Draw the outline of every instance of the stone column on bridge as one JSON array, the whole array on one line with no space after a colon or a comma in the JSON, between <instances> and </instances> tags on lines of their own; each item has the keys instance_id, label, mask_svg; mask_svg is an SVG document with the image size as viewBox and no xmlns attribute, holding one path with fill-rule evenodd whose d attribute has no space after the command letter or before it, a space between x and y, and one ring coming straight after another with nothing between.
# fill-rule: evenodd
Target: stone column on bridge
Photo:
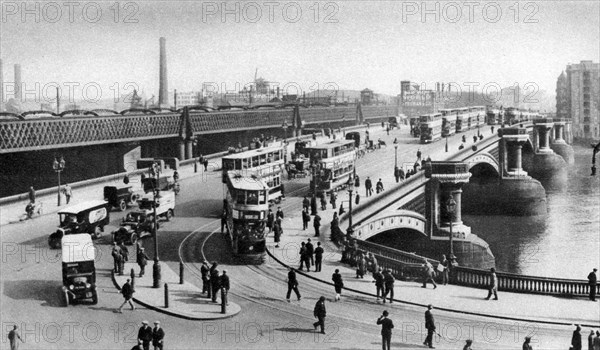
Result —
<instances>
[{"instance_id":1,"label":"stone column on bridge","mask_svg":"<svg viewBox=\"0 0 600 350\"><path fill-rule=\"evenodd\" d=\"M464 162L443 162L431 162L431 167L426 168L426 176L430 178L429 194L431 206L431 210L426 214L428 220L432 226L432 236L441 239L448 239L451 225L452 227L453 238L464 239L470 235L471 229L463 224L461 208L462 200L462 186L468 182L471 175L468 164ZM453 215L448 212L447 203L451 197L456 204Z\"/></svg>"},{"instance_id":2,"label":"stone column on bridge","mask_svg":"<svg viewBox=\"0 0 600 350\"><path fill-rule=\"evenodd\" d=\"M499 134L502 139L501 145L503 146L500 151L502 155L503 164L502 167L506 174L507 175L513 177L523 177L527 176L527 172L522 169L522 146L529 140L529 136L525 128L503 128L499 130Z\"/></svg>"},{"instance_id":3,"label":"stone column on bridge","mask_svg":"<svg viewBox=\"0 0 600 350\"><path fill-rule=\"evenodd\" d=\"M554 125L553 119L549 118L540 118L534 120L534 127L537 132L537 139L538 149L536 153L554 153L550 146L550 131Z\"/></svg>"},{"instance_id":4,"label":"stone column on bridge","mask_svg":"<svg viewBox=\"0 0 600 350\"><path fill-rule=\"evenodd\" d=\"M554 152L563 157L564 160L569 164L574 164L574 151L572 147L566 142L565 137L565 128L567 124L567 120L558 118L553 120L554 122L554 141L550 146Z\"/></svg>"}]
</instances>

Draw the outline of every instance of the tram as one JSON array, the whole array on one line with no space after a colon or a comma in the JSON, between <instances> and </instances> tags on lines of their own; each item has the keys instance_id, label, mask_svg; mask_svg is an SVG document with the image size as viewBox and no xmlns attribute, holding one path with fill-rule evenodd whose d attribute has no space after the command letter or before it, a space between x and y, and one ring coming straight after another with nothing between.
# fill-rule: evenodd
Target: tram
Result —
<instances>
[{"instance_id":1,"label":"tram","mask_svg":"<svg viewBox=\"0 0 600 350\"><path fill-rule=\"evenodd\" d=\"M311 191L315 188L319 192L334 190L345 185L354 171L354 165L357 155L354 140L335 140L330 142L310 147L309 151L311 164L317 168L317 175L315 179L311 179L310 184ZM312 182L316 181L316 185Z\"/></svg>"},{"instance_id":2,"label":"tram","mask_svg":"<svg viewBox=\"0 0 600 350\"><path fill-rule=\"evenodd\" d=\"M284 157L286 150L284 145L275 145L228 155L222 158L222 181L226 184L229 173L239 174L245 177L253 176L258 177L267 183L269 192L268 201L279 202L283 196L282 185L282 174L284 166Z\"/></svg>"},{"instance_id":3,"label":"tram","mask_svg":"<svg viewBox=\"0 0 600 350\"><path fill-rule=\"evenodd\" d=\"M420 141L422 143L428 143L436 141L442 137L442 123L443 121L441 113L431 113L433 114L420 115L420 128L421 126Z\"/></svg>"},{"instance_id":4,"label":"tram","mask_svg":"<svg viewBox=\"0 0 600 350\"><path fill-rule=\"evenodd\" d=\"M267 212L269 208L268 195L269 188L265 181L254 175L248 176L244 176L230 171L227 175L226 184L227 189L226 196L224 203L224 209L227 213L227 228L226 232L227 238L232 248L234 256L239 262L259 264L264 262L266 251L266 241L265 232Z\"/></svg>"},{"instance_id":5,"label":"tram","mask_svg":"<svg viewBox=\"0 0 600 350\"><path fill-rule=\"evenodd\" d=\"M463 132L467 131L469 128L469 119L470 115L468 107L464 107L462 108L458 108L457 110L456 129L456 133Z\"/></svg>"},{"instance_id":6,"label":"tram","mask_svg":"<svg viewBox=\"0 0 600 350\"><path fill-rule=\"evenodd\" d=\"M448 137L454 135L456 132L456 127L457 109L440 109L439 111L442 115L442 137Z\"/></svg>"}]
</instances>

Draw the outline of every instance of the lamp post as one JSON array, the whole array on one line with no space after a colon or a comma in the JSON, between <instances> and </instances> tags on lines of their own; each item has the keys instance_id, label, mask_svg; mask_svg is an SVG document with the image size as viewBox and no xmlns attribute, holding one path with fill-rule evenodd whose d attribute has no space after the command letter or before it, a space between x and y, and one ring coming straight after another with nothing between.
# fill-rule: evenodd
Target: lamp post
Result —
<instances>
[{"instance_id":1,"label":"lamp post","mask_svg":"<svg viewBox=\"0 0 600 350\"><path fill-rule=\"evenodd\" d=\"M450 249L450 253L449 257L453 257L454 256L453 251L453 218L456 208L457 203L455 201L452 197L452 195L450 192L450 196L447 202L446 201L446 206L447 212L449 216L450 232L449 239Z\"/></svg>"},{"instance_id":2,"label":"lamp post","mask_svg":"<svg viewBox=\"0 0 600 350\"><path fill-rule=\"evenodd\" d=\"M62 155L59 162L55 157L52 166L55 172L57 172L58 181L57 206L61 206L61 201L60 190L61 188L60 173L64 170L65 166L65 161Z\"/></svg>"},{"instance_id":3,"label":"lamp post","mask_svg":"<svg viewBox=\"0 0 600 350\"><path fill-rule=\"evenodd\" d=\"M397 184L399 181L399 172L397 164L397 154L398 144L396 143L394 144L395 152L395 161L394 172L394 176L396 180Z\"/></svg>"},{"instance_id":4,"label":"lamp post","mask_svg":"<svg viewBox=\"0 0 600 350\"><path fill-rule=\"evenodd\" d=\"M318 162L314 161L311 166L312 174L312 188L311 209L311 215L317 215L318 211L318 206L316 198L317 186L317 180Z\"/></svg>"},{"instance_id":5,"label":"lamp post","mask_svg":"<svg viewBox=\"0 0 600 350\"><path fill-rule=\"evenodd\" d=\"M477 135L479 138L480 134L480 116L478 113L477 118L477 128L478 126Z\"/></svg>"},{"instance_id":6,"label":"lamp post","mask_svg":"<svg viewBox=\"0 0 600 350\"><path fill-rule=\"evenodd\" d=\"M596 174L596 155L599 151L600 153L600 141L598 144L594 146L592 160L592 166L591 170L592 170L591 176L595 176Z\"/></svg>"},{"instance_id":7,"label":"lamp post","mask_svg":"<svg viewBox=\"0 0 600 350\"><path fill-rule=\"evenodd\" d=\"M154 197L153 198L153 229L154 251L153 278L153 288L160 288L161 280L161 267L159 261L158 252L157 229L157 215L156 208L158 204L157 199L158 194L159 196L159 190L156 186L153 190ZM156 178L155 186L158 184L158 175L157 173Z\"/></svg>"},{"instance_id":8,"label":"lamp post","mask_svg":"<svg viewBox=\"0 0 600 350\"><path fill-rule=\"evenodd\" d=\"M348 228L346 234L347 234L347 238L351 238L353 234L354 231L352 227L353 226L352 219L352 195L354 188L354 181L352 177L350 175L347 183L349 196L349 202L348 223Z\"/></svg>"}]
</instances>

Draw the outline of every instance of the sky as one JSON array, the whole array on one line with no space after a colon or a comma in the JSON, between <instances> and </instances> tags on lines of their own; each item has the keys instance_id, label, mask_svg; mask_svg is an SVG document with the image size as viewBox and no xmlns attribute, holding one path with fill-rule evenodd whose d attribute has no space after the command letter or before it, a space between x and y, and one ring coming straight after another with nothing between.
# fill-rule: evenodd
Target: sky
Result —
<instances>
[{"instance_id":1,"label":"sky","mask_svg":"<svg viewBox=\"0 0 600 350\"><path fill-rule=\"evenodd\" d=\"M398 95L401 80L412 80L432 89L434 82L454 82L467 91L471 85L478 92L491 85L528 87L554 93L557 77L568 64L587 60L600 61L600 1L481 2L421 1L284 1L247 2L227 1L37 2L15 2L1 0L0 55L4 68L5 94L10 94L14 63L21 63L23 80L30 95L45 98L54 97L56 83L66 95L70 85L75 99L117 96L130 93L134 86L147 96L158 95L159 36L166 37L169 90L187 91L200 90L202 83L212 83L219 92L236 90L253 81L256 69L259 76L276 83L290 93L320 89L371 89L378 93Z\"/></svg>"}]
</instances>

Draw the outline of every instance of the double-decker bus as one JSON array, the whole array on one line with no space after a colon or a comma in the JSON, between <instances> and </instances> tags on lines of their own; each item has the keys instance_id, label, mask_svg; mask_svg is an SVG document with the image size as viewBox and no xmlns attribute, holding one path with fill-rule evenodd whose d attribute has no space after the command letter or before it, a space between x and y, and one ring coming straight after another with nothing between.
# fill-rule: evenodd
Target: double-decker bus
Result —
<instances>
[{"instance_id":1,"label":"double-decker bus","mask_svg":"<svg viewBox=\"0 0 600 350\"><path fill-rule=\"evenodd\" d=\"M433 114L420 115L420 128L421 126L420 141L422 143L429 143L437 140L441 138L442 134L442 122L443 122L441 113L431 113Z\"/></svg>"},{"instance_id":2,"label":"double-decker bus","mask_svg":"<svg viewBox=\"0 0 600 350\"><path fill-rule=\"evenodd\" d=\"M515 124L519 122L521 118L521 110L520 112L518 108L513 107L510 107L506 108L504 116L505 116L504 121L506 124L511 125Z\"/></svg>"},{"instance_id":3,"label":"double-decker bus","mask_svg":"<svg viewBox=\"0 0 600 350\"><path fill-rule=\"evenodd\" d=\"M285 146L281 145L275 145L253 150L228 155L222 158L222 179L223 183L227 183L227 177L229 173L239 174L245 177L250 176L255 176L260 178L267 184L269 191L268 201L279 201L283 194L281 189L282 183L282 173L284 165Z\"/></svg>"},{"instance_id":4,"label":"double-decker bus","mask_svg":"<svg viewBox=\"0 0 600 350\"><path fill-rule=\"evenodd\" d=\"M441 109L437 111L442 114L442 137L448 137L454 135L456 132L456 127L457 109Z\"/></svg>"},{"instance_id":5,"label":"double-decker bus","mask_svg":"<svg viewBox=\"0 0 600 350\"><path fill-rule=\"evenodd\" d=\"M456 128L456 133L463 132L467 131L469 128L469 119L470 115L468 107L462 107L464 108L459 108L455 111L457 111Z\"/></svg>"},{"instance_id":6,"label":"double-decker bus","mask_svg":"<svg viewBox=\"0 0 600 350\"><path fill-rule=\"evenodd\" d=\"M485 124L485 117L486 113L485 106L470 106L469 109L471 116L471 128L477 128Z\"/></svg>"},{"instance_id":7,"label":"double-decker bus","mask_svg":"<svg viewBox=\"0 0 600 350\"><path fill-rule=\"evenodd\" d=\"M492 108L488 109L486 114L487 116L487 124L490 125L494 125L501 124L503 119L503 111L499 109L495 108Z\"/></svg>"},{"instance_id":8,"label":"double-decker bus","mask_svg":"<svg viewBox=\"0 0 600 350\"><path fill-rule=\"evenodd\" d=\"M310 186L311 191L316 188L317 192L334 190L346 184L351 175L354 171L354 165L356 157L355 140L335 140L327 143L310 147L309 151L311 164L317 168L316 179L310 179ZM312 182L316 181L316 185Z\"/></svg>"},{"instance_id":9,"label":"double-decker bus","mask_svg":"<svg viewBox=\"0 0 600 350\"><path fill-rule=\"evenodd\" d=\"M420 136L420 132L419 117L411 117L409 121L410 125L410 132L413 137L418 137Z\"/></svg>"},{"instance_id":10,"label":"double-decker bus","mask_svg":"<svg viewBox=\"0 0 600 350\"><path fill-rule=\"evenodd\" d=\"M226 185L227 189L224 209L227 213L227 236L232 248L235 257L244 262L255 263L260 263L264 262L266 247L265 229L267 212L269 208L268 195L269 187L263 180L258 177L253 175L247 176L240 174L230 172L227 174Z\"/></svg>"}]
</instances>

